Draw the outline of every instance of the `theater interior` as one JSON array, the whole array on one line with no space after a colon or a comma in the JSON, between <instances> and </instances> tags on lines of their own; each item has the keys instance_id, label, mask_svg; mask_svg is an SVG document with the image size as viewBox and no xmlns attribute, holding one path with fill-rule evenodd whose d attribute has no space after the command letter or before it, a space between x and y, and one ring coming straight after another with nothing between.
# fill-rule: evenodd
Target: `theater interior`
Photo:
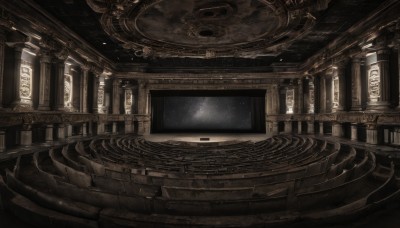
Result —
<instances>
[{"instance_id":1,"label":"theater interior","mask_svg":"<svg viewBox=\"0 0 400 228\"><path fill-rule=\"evenodd\" d=\"M180 227L280 227L289 228L312 227L336 228L355 227L399 227L400 220L400 1L393 0L0 0L0 226L20 228L38 227L87 228Z\"/></svg>"}]
</instances>

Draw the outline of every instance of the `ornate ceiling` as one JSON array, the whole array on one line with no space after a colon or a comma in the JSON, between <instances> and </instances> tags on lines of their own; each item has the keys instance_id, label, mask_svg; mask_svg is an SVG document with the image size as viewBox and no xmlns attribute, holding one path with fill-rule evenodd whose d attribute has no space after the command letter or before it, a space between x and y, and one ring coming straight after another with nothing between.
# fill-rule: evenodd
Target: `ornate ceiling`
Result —
<instances>
[{"instance_id":1,"label":"ornate ceiling","mask_svg":"<svg viewBox=\"0 0 400 228\"><path fill-rule=\"evenodd\" d=\"M227 57L237 57L254 58L260 56L275 56L288 47L292 42L310 32L316 21L315 13L326 9L330 0L321 0L317 1L307 0L217 0L213 1L205 0L194 0L190 1L170 0L133 1L129 0L86 0L89 6L96 12L102 14L101 25L108 35L120 41L124 48L133 50L137 56L149 57L153 56L162 57L195 57L204 58Z\"/></svg>"},{"instance_id":2,"label":"ornate ceiling","mask_svg":"<svg viewBox=\"0 0 400 228\"><path fill-rule=\"evenodd\" d=\"M160 71L176 68L196 68L201 67L220 68L250 68L254 71L283 71L295 68L303 63L310 57L322 49L336 38L342 36L348 29L367 16L382 4L383 0L212 0L85 0L33 0L39 7L90 43L106 57L120 65L136 63L146 64L150 71Z\"/></svg>"}]
</instances>

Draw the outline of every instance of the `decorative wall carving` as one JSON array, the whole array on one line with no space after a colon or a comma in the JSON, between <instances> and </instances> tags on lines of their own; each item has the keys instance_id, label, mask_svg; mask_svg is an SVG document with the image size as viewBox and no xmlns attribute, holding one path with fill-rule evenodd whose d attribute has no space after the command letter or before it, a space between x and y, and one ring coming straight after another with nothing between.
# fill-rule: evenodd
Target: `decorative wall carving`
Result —
<instances>
[{"instance_id":1,"label":"decorative wall carving","mask_svg":"<svg viewBox=\"0 0 400 228\"><path fill-rule=\"evenodd\" d=\"M294 110L293 111L294 107L294 89L292 88L288 88L286 91L286 114L293 114Z\"/></svg>"},{"instance_id":2,"label":"decorative wall carving","mask_svg":"<svg viewBox=\"0 0 400 228\"><path fill-rule=\"evenodd\" d=\"M67 74L65 74L64 77L64 105L66 108L67 109L72 109L73 107L72 103L73 91L73 78L71 75Z\"/></svg>"},{"instance_id":3,"label":"decorative wall carving","mask_svg":"<svg viewBox=\"0 0 400 228\"><path fill-rule=\"evenodd\" d=\"M334 111L338 108L339 104L339 96L340 90L339 83L339 78L337 75L333 77L332 86L332 111Z\"/></svg>"},{"instance_id":4,"label":"decorative wall carving","mask_svg":"<svg viewBox=\"0 0 400 228\"><path fill-rule=\"evenodd\" d=\"M103 110L105 96L104 85L99 85L98 90L98 101L97 99L98 111L100 113L104 113L104 108Z\"/></svg>"},{"instance_id":5,"label":"decorative wall carving","mask_svg":"<svg viewBox=\"0 0 400 228\"><path fill-rule=\"evenodd\" d=\"M373 64L375 65L371 65L369 70L368 71L368 92L369 96L368 98L370 102L375 102L379 101L381 93L380 88L380 70L378 64Z\"/></svg>"},{"instance_id":6,"label":"decorative wall carving","mask_svg":"<svg viewBox=\"0 0 400 228\"><path fill-rule=\"evenodd\" d=\"M23 103L27 103L31 102L32 96L32 68L30 65L23 63L20 68L20 90L19 92L22 104Z\"/></svg>"},{"instance_id":7,"label":"decorative wall carving","mask_svg":"<svg viewBox=\"0 0 400 228\"><path fill-rule=\"evenodd\" d=\"M132 114L133 97L132 90L133 89L125 89L125 103L124 101L125 114Z\"/></svg>"},{"instance_id":8,"label":"decorative wall carving","mask_svg":"<svg viewBox=\"0 0 400 228\"><path fill-rule=\"evenodd\" d=\"M309 102L308 113L313 114L315 111L315 89L314 82L311 78L309 81Z\"/></svg>"}]
</instances>

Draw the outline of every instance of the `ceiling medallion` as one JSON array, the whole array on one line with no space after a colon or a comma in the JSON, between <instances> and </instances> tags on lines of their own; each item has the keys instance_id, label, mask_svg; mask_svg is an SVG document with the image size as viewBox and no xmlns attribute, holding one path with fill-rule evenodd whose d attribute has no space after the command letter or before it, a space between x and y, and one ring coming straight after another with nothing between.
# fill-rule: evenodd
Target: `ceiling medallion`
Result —
<instances>
[{"instance_id":1,"label":"ceiling medallion","mask_svg":"<svg viewBox=\"0 0 400 228\"><path fill-rule=\"evenodd\" d=\"M104 30L112 37L121 42L124 48L133 50L135 54L145 57L191 57L196 58L237 57L254 58L260 56L277 55L291 43L303 36L312 28L315 22L314 13L326 9L330 0L196 0L112 0L86 0L89 6L96 12L102 14L101 21Z\"/></svg>"}]
</instances>

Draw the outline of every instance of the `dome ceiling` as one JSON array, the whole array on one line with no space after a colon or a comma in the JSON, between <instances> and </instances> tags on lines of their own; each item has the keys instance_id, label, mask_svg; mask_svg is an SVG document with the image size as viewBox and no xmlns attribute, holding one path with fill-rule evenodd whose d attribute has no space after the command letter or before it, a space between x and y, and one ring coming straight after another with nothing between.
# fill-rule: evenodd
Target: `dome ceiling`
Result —
<instances>
[{"instance_id":1,"label":"dome ceiling","mask_svg":"<svg viewBox=\"0 0 400 228\"><path fill-rule=\"evenodd\" d=\"M243 0L99 0L28 0L41 12L47 15L49 19L63 25L83 39L116 65L120 69L132 70L135 65L143 66L146 72L155 72L198 71L203 69L207 71L258 72L289 72L294 71L312 56L320 51L335 39L342 36L352 27L376 10L388 0Z\"/></svg>"},{"instance_id":2,"label":"dome ceiling","mask_svg":"<svg viewBox=\"0 0 400 228\"><path fill-rule=\"evenodd\" d=\"M316 18L314 14L327 8L330 0L246 0L193 0L189 1L173 0L132 1L128 0L86 0L89 6L96 12L102 14L101 24L106 33L121 42L124 48L133 50L136 55L146 57L154 56L161 57L195 57L200 58L235 57L254 58L260 56L276 55L296 40L308 33L315 24Z\"/></svg>"}]
</instances>

